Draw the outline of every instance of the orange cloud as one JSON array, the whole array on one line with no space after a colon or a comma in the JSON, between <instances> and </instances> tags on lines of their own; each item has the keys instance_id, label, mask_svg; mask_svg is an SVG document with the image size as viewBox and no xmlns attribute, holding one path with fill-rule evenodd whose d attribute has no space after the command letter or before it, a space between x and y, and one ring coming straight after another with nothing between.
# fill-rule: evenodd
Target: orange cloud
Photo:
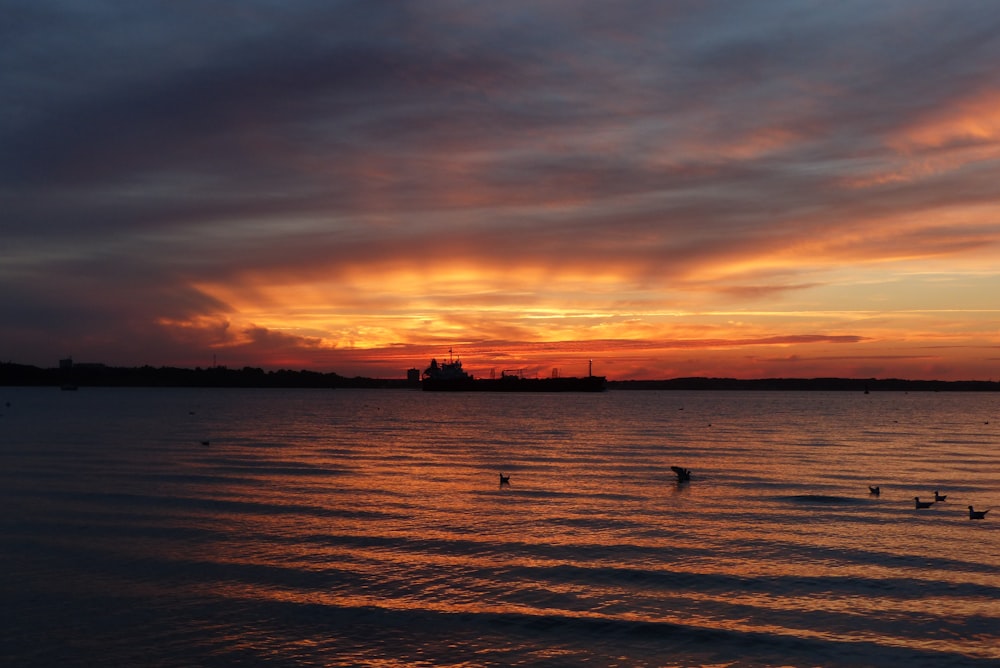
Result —
<instances>
[{"instance_id":1,"label":"orange cloud","mask_svg":"<svg viewBox=\"0 0 1000 668\"><path fill-rule=\"evenodd\" d=\"M949 104L936 108L914 123L901 129L892 140L892 145L900 150L931 147L935 148L959 144L994 142L1000 135L1000 91L990 90L966 98L953 101Z\"/></svg>"}]
</instances>

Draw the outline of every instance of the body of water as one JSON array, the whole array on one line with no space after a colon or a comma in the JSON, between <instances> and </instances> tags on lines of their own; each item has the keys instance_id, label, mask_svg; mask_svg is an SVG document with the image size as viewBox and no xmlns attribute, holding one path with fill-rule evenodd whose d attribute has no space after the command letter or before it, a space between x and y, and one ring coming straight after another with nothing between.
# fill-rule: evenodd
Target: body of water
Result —
<instances>
[{"instance_id":1,"label":"body of water","mask_svg":"<svg viewBox=\"0 0 1000 668\"><path fill-rule=\"evenodd\" d=\"M974 393L610 392L599 394L443 394L398 390L256 390L0 388L0 593L3 603L0 662L12 666L615 666L1000 666L1000 507L981 521L969 520L968 507L1000 506L1000 395ZM691 468L691 482L677 484L671 465ZM935 489L948 499L917 511L913 499L933 500Z\"/></svg>"}]
</instances>

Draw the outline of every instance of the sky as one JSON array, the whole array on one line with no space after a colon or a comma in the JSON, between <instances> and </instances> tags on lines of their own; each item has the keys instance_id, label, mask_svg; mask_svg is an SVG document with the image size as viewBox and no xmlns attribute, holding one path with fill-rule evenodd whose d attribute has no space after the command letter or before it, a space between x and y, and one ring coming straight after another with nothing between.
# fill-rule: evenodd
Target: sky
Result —
<instances>
[{"instance_id":1,"label":"sky","mask_svg":"<svg viewBox=\"0 0 1000 668\"><path fill-rule=\"evenodd\" d=\"M448 0L144 1L0 0L0 360L52 368L62 358L115 365L299 369L392 379L454 353L477 377L514 368L533 376L602 374L613 380L687 377L829 377L1000 380L1000 3L973 0L495 1Z\"/></svg>"}]
</instances>

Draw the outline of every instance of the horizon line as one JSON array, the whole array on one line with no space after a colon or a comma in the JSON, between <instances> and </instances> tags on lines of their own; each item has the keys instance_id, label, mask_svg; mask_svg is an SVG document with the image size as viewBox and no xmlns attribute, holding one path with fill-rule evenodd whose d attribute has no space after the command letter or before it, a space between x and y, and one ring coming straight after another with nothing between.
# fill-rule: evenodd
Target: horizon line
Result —
<instances>
[{"instance_id":1,"label":"horizon line","mask_svg":"<svg viewBox=\"0 0 1000 668\"><path fill-rule=\"evenodd\" d=\"M287 368L267 369L257 366L230 367L218 364L204 367L199 366L189 367L164 365L156 366L146 364L135 366L119 366L96 362L71 362L70 366L43 367L35 365L9 361L0 362L0 368L11 366L34 369L45 372L63 372L75 369L94 370L103 369L116 370L133 370L150 369L154 371L165 370L178 370L196 372L205 372L215 370L222 370L234 372L254 371L268 374L281 373L305 373L332 376L349 380L358 379L373 381L404 382L409 380L408 375L387 377L354 375L346 376L334 371L324 372L306 368ZM747 378L735 376L702 376L680 376L649 379L645 378L632 378L612 379L605 376L609 383L658 383L693 380L751 382L782 381L844 381L881 383L890 382L952 384L998 384L999 380L964 379L948 380L932 378L922 378L839 376L764 376Z\"/></svg>"}]
</instances>

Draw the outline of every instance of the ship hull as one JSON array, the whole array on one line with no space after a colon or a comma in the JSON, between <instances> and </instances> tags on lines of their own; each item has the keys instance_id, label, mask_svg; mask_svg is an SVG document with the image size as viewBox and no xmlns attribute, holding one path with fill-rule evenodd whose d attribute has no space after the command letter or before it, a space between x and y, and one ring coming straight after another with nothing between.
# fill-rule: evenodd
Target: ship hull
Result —
<instances>
[{"instance_id":1,"label":"ship hull","mask_svg":"<svg viewBox=\"0 0 1000 668\"><path fill-rule=\"evenodd\" d=\"M496 379L474 379L470 378L454 379L424 378L422 382L423 391L458 392L484 391L489 392L601 392L606 390L606 377L600 376L553 378L522 378L514 376L508 376Z\"/></svg>"}]
</instances>

